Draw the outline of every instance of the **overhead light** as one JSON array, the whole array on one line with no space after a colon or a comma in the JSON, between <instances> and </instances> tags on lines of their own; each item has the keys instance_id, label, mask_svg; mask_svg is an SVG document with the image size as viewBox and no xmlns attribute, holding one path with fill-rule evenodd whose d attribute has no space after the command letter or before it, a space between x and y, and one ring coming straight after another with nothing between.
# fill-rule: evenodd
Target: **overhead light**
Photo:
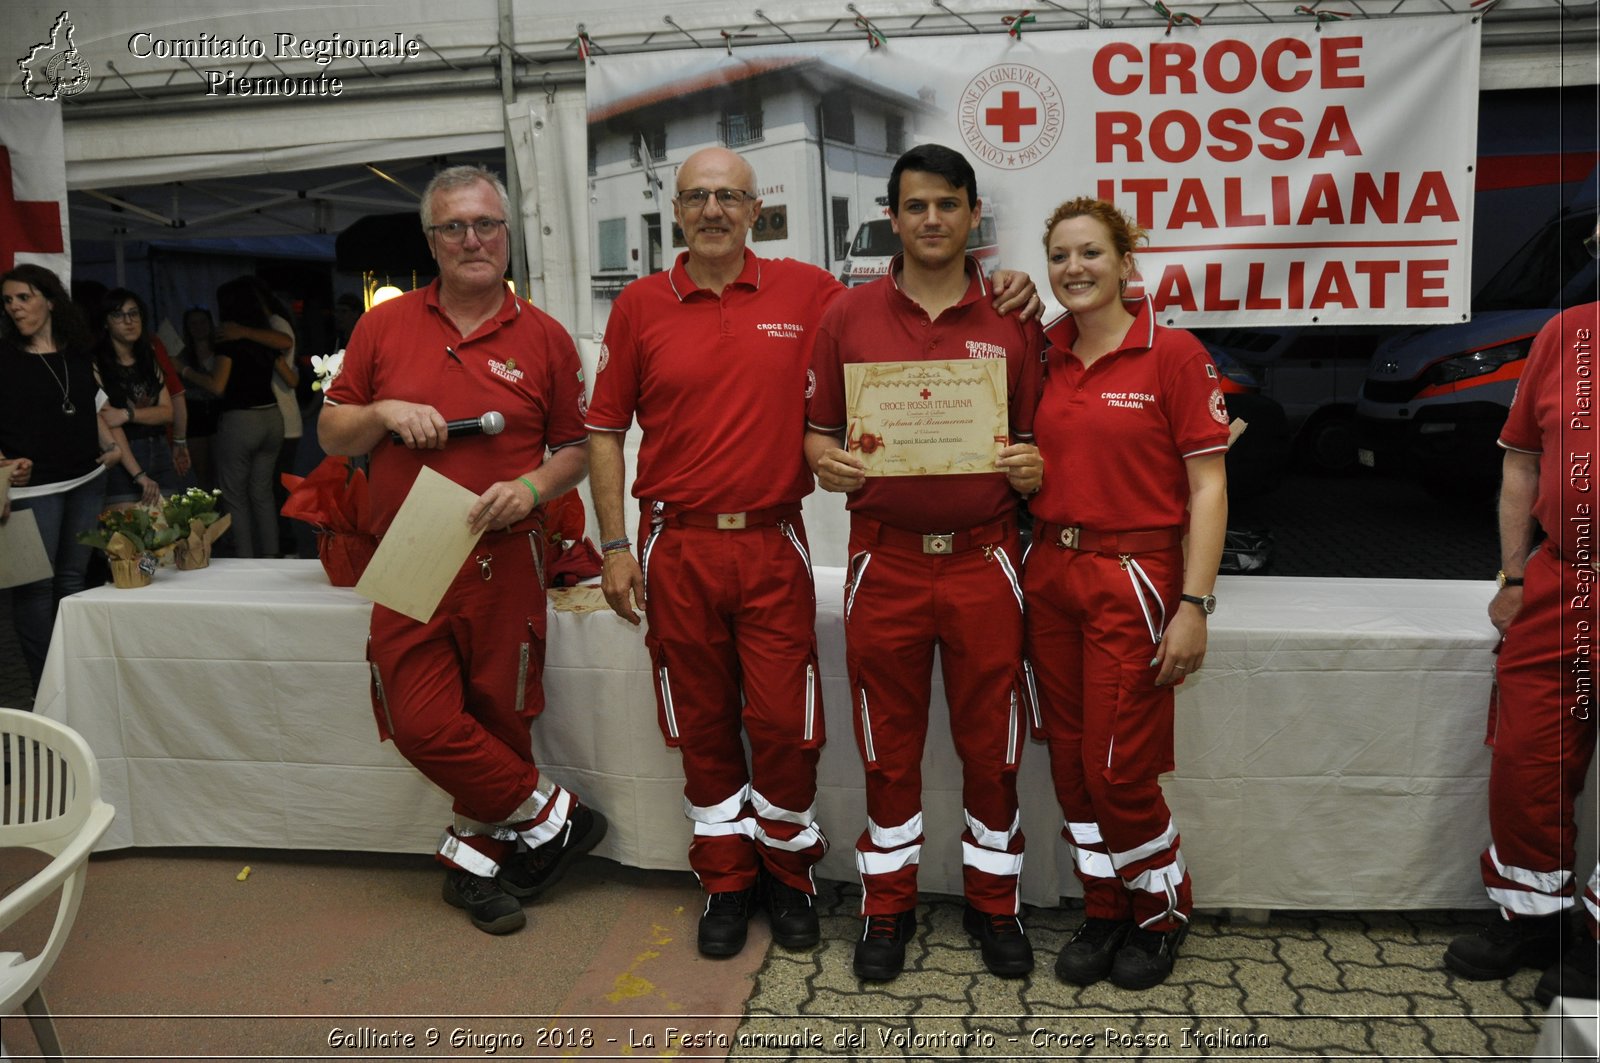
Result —
<instances>
[{"instance_id":1,"label":"overhead light","mask_svg":"<svg viewBox=\"0 0 1600 1063\"><path fill-rule=\"evenodd\" d=\"M371 301L371 305L375 306L388 300L399 296L403 294L399 288L391 284L387 284L380 287L373 292Z\"/></svg>"}]
</instances>

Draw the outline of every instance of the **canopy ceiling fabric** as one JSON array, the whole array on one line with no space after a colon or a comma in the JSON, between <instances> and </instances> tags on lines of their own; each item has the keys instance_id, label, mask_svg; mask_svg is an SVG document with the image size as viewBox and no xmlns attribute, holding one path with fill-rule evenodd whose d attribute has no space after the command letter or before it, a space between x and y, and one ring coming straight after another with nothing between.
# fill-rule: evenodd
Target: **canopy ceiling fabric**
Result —
<instances>
[{"instance_id":1,"label":"canopy ceiling fabric","mask_svg":"<svg viewBox=\"0 0 1600 1063\"><path fill-rule=\"evenodd\" d=\"M209 5L202 16L185 0L86 0L71 7L75 45L89 68L89 90L65 101L69 189L279 172L503 147L505 125L498 79L503 7L523 84L557 72L566 82L581 81L577 36L580 25L597 52L694 48L722 51L725 32L740 47L801 37L867 37L836 0L798 0L757 11L725 0L670 0L664 5L641 5L632 0L594 0L554 13L548 0L463 0L447 5L407 0L382 4L335 2L316 7L231 0ZM1499 0L1485 19L1485 88L1595 82L1594 32L1597 4L1557 0ZM275 47L280 33L302 42L334 39L415 40L416 59L336 59L322 66L313 58L161 58L158 42L251 40ZM932 33L1004 32L1002 19L1017 15L1016 0L966 0L958 7L925 0L881 0L868 15L893 48L906 46L899 38ZM303 99L288 107L206 95L201 70L219 65L249 76L342 76L349 84L339 99ZM1038 9L1026 33L1100 26L1160 25L1164 17L1145 0L1095 0L1081 7ZM1306 22L1305 5L1288 0L1218 0L1180 7L1211 25L1263 21ZM15 42L45 39L62 8L54 2L22 0L7 7L8 36ZM1388 0L1380 12L1352 2L1339 8L1378 17L1425 14L1468 18L1473 0ZM1571 35L1573 49L1550 47L1551 33ZM7 97L22 95L20 71L4 85Z\"/></svg>"}]
</instances>

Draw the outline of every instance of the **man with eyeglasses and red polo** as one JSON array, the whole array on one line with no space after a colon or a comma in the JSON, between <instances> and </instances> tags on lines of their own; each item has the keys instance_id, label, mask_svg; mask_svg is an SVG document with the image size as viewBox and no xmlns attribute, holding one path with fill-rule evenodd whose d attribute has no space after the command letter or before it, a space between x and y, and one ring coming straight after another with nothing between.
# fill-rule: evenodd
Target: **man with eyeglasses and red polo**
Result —
<instances>
[{"instance_id":1,"label":"man with eyeglasses and red polo","mask_svg":"<svg viewBox=\"0 0 1600 1063\"><path fill-rule=\"evenodd\" d=\"M698 928L698 950L709 957L741 952L762 883L774 941L787 948L809 948L819 940L812 871L827 845L814 817L816 764L825 737L815 639L815 598L800 502L814 484L803 453L810 345L817 321L844 286L823 269L794 260L758 258L744 244L761 207L753 168L731 150L709 147L689 156L678 169L673 214L688 245L669 270L631 282L616 300L608 322L589 416L592 489L604 557L603 591L614 611L634 624L646 613L662 734L682 755L686 813L694 826L688 859L708 897ZM642 434L632 492L642 506L637 560L625 529L623 435L637 417ZM1034 286L1021 274L997 282L1006 310L1030 303Z\"/></svg>"},{"instance_id":2,"label":"man with eyeglasses and red polo","mask_svg":"<svg viewBox=\"0 0 1600 1063\"><path fill-rule=\"evenodd\" d=\"M370 483L376 530L381 536L425 465L479 494L466 519L483 536L426 624L375 604L369 644L374 709L381 735L454 800L454 822L444 833L437 856L447 869L442 896L488 934L510 933L526 924L521 900L535 898L558 879L575 857L592 849L606 831L606 820L540 771L534 762L528 722L543 709L542 673L546 624L543 570L543 504L577 485L585 474L584 389L575 345L561 325L507 288L509 196L499 178L479 166L457 166L438 172L421 195L421 220L440 275L433 284L374 307L357 324L319 420L319 439L328 454L371 454ZM447 421L502 412L504 431L451 440Z\"/></svg>"}]
</instances>

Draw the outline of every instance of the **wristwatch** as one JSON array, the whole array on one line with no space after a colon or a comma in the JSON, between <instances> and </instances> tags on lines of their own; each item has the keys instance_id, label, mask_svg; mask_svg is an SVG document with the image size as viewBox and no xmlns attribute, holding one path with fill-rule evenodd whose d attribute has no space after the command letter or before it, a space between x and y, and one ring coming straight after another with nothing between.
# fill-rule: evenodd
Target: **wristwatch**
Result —
<instances>
[{"instance_id":1,"label":"wristwatch","mask_svg":"<svg viewBox=\"0 0 1600 1063\"><path fill-rule=\"evenodd\" d=\"M1497 574L1497 582L1500 589L1508 587L1519 587L1524 585L1524 578L1520 576L1514 577L1510 576L1502 569Z\"/></svg>"},{"instance_id":2,"label":"wristwatch","mask_svg":"<svg viewBox=\"0 0 1600 1063\"><path fill-rule=\"evenodd\" d=\"M1180 594L1180 600L1197 605L1207 616L1214 613L1216 606L1216 598L1214 594L1209 594L1201 596L1186 594Z\"/></svg>"}]
</instances>

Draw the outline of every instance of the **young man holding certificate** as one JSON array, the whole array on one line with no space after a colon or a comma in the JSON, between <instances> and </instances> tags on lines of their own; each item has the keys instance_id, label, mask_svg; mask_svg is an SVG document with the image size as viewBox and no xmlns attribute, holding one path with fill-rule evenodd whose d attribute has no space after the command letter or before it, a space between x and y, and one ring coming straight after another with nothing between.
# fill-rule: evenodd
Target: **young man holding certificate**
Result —
<instances>
[{"instance_id":1,"label":"young man holding certificate","mask_svg":"<svg viewBox=\"0 0 1600 1063\"><path fill-rule=\"evenodd\" d=\"M905 248L883 279L845 293L823 315L812 357L816 386L808 406L806 456L823 489L847 493L852 519L845 605L847 660L858 744L865 765L868 825L856 844L866 926L853 957L855 972L864 980L892 980L902 971L906 942L915 930L916 876L923 836L920 771L927 728L934 649L939 649L955 747L963 762L965 926L981 945L984 963L996 976L1021 977L1033 968L1032 950L1021 923L1018 887L1024 844L1018 813L1016 778L1026 727L1022 660L1023 606L1018 572L1017 496L1037 491L1044 466L1031 437L1042 335L1037 325L996 313L981 270L964 248L981 215L974 171L964 156L932 143L913 148L898 159L889 181L890 216Z\"/></svg>"}]
</instances>

